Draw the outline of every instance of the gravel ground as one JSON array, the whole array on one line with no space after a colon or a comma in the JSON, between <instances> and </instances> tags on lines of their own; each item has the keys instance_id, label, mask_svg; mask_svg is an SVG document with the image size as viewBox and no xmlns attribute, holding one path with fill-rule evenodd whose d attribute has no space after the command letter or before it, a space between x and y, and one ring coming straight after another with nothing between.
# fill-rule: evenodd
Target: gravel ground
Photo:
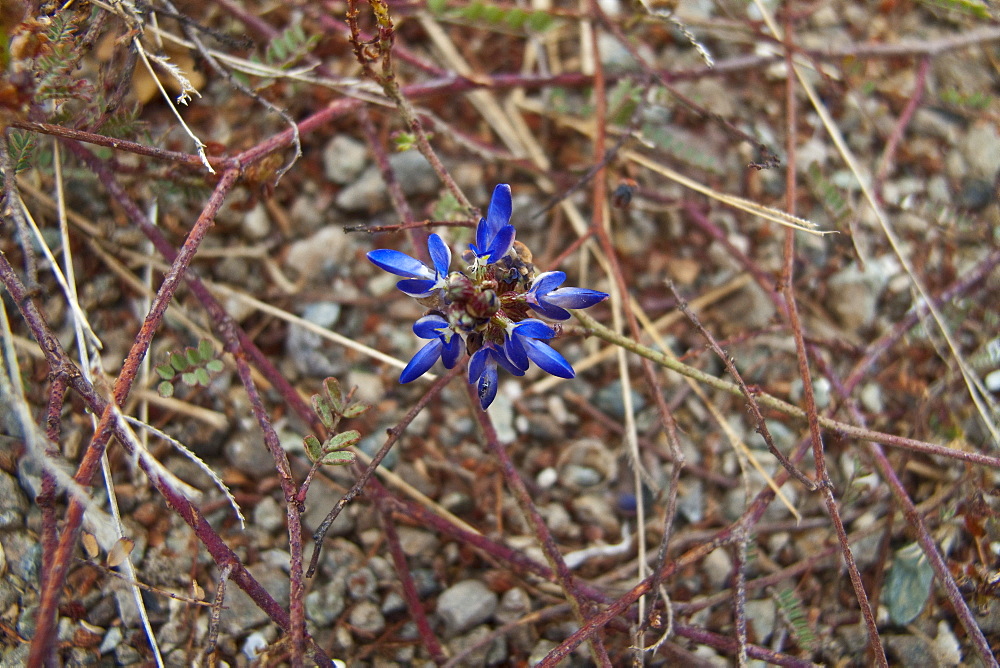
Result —
<instances>
[{"instance_id":1,"label":"gravel ground","mask_svg":"<svg viewBox=\"0 0 1000 668\"><path fill-rule=\"evenodd\" d=\"M25 665L30 654L68 665L293 665L303 660L288 619L305 619L305 664L358 666L613 665L873 665L954 666L989 662L1000 648L1000 410L1000 205L1000 30L992 7L974 2L792 3L682 2L676 14L613 3L391 3L394 74L411 106L395 104L376 38L360 48L369 76L352 51L342 2L151 2L157 20L85 4L0 11L0 121L6 128L2 257L5 377L0 392L0 665ZM484 213L496 183L511 184L514 224L538 271L563 270L572 284L613 293L585 313L661 355L650 369L597 326L569 320L553 345L578 371L569 381L533 369L520 379L501 372L498 396L484 415L461 379L398 384L399 370L420 346L410 327L426 310L364 256L377 247L419 254L428 229L446 238L456 259L471 241L480 214L463 209L456 192ZM311 467L302 439L330 435L307 403L331 376L367 411L335 427L358 430L355 465ZM201 93L179 111L212 160L213 176L135 56L137 26L148 53L169 55ZM388 440L393 448L330 527L309 578L313 533ZM112 395L124 412L158 431L119 421L105 458L113 487L100 478L98 419ZM184 245L193 253L167 309L143 327L156 291L174 290L173 254ZM135 367L136 341L148 336L151 368L191 350L190 376ZM735 380L704 334L724 348L762 414L763 430L745 397L722 386ZM56 255L71 251L70 298L30 226ZM796 463L810 483L789 478L765 440ZM79 352L78 313L102 343ZM435 160L422 156L411 119L428 132ZM185 31L204 42L208 56L178 44ZM295 160L287 119L298 121L302 155ZM358 5L364 35L376 29L369 5ZM639 606L635 599L652 571L662 576ZM237 79L213 70L212 53ZM69 224L60 235L59 197ZM637 634L640 610L653 615Z\"/></svg>"}]
</instances>

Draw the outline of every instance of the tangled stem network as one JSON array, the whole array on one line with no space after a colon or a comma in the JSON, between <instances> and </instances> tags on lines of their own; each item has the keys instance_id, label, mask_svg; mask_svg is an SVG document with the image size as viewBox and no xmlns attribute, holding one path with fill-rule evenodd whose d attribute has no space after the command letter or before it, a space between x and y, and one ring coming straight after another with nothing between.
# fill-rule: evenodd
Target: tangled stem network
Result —
<instances>
[{"instance_id":1,"label":"tangled stem network","mask_svg":"<svg viewBox=\"0 0 1000 668\"><path fill-rule=\"evenodd\" d=\"M398 288L429 308L429 312L414 323L413 330L418 337L430 340L413 357L401 373L400 382L408 383L424 374L440 359L446 368L453 369L461 357L461 341L471 355L468 379L476 387L483 410L491 404L497 394L499 366L516 376L522 376L532 362L548 373L563 378L572 378L576 374L567 360L545 342L557 336L556 328L538 318L530 317L534 313L550 320L561 321L571 318L568 309L587 308L608 298L607 293L583 288L560 287L566 278L565 272L555 271L536 274L529 249L515 239L515 228L510 222L512 209L510 185L500 184L494 189L487 215L478 223L475 241L462 256L470 263L464 271L450 271L451 250L439 235L431 234L427 240L432 267L402 252L389 249L374 250L367 254L370 261L382 269L404 278L397 283Z\"/></svg>"}]
</instances>

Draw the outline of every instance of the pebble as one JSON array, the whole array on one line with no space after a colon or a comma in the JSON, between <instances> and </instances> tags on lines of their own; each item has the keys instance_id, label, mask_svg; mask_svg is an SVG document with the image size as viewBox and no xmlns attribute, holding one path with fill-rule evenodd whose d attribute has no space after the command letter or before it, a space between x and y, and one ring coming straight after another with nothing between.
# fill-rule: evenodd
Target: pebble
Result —
<instances>
[{"instance_id":1,"label":"pebble","mask_svg":"<svg viewBox=\"0 0 1000 668\"><path fill-rule=\"evenodd\" d=\"M814 401L817 408L822 409L830 405L831 397L831 385L828 379L824 377L815 377L812 384L813 388ZM803 383L801 378L797 377L792 381L789 393L789 398L794 402L800 402L803 397ZM768 425L770 430L772 425ZM771 436L774 438L773 431Z\"/></svg>"},{"instance_id":2,"label":"pebble","mask_svg":"<svg viewBox=\"0 0 1000 668\"><path fill-rule=\"evenodd\" d=\"M983 121L971 126L960 144L960 150L966 161L969 175L991 181L995 178L1000 167L1000 131L993 122Z\"/></svg>"},{"instance_id":3,"label":"pebble","mask_svg":"<svg viewBox=\"0 0 1000 668\"><path fill-rule=\"evenodd\" d=\"M456 655L470 648L477 647L463 658L462 665L473 666L492 666L504 663L508 657L507 645L504 636L497 636L491 642L485 643L486 639L491 633L491 629L484 625L477 627L468 633L455 638L448 644L452 655Z\"/></svg>"},{"instance_id":4,"label":"pebble","mask_svg":"<svg viewBox=\"0 0 1000 668\"><path fill-rule=\"evenodd\" d=\"M579 523L586 525L599 526L606 536L616 541L621 532L619 523L615 513L610 511L612 503L604 495L594 494L583 494L572 499L571 504L572 513Z\"/></svg>"},{"instance_id":5,"label":"pebble","mask_svg":"<svg viewBox=\"0 0 1000 668\"><path fill-rule=\"evenodd\" d=\"M577 491L589 491L601 488L616 479L618 474L617 459L601 441L587 438L573 442L560 456L556 467L559 473L559 483L566 488Z\"/></svg>"},{"instance_id":6,"label":"pebble","mask_svg":"<svg viewBox=\"0 0 1000 668\"><path fill-rule=\"evenodd\" d=\"M260 477L264 471L273 471L275 466L273 458L260 438L256 438L244 433L239 433L232 436L224 445L224 452L231 465L244 474L251 476L255 479Z\"/></svg>"},{"instance_id":7,"label":"pebble","mask_svg":"<svg viewBox=\"0 0 1000 668\"><path fill-rule=\"evenodd\" d=\"M35 533L24 529L16 529L6 532L0 532L0 543L5 553L7 563L10 573L26 583L38 583L41 558L41 545Z\"/></svg>"},{"instance_id":8,"label":"pebble","mask_svg":"<svg viewBox=\"0 0 1000 668\"><path fill-rule=\"evenodd\" d=\"M270 217L265 207L262 203L258 203L253 209L243 215L241 223L242 232L248 238L252 240L261 240L268 236L271 230L271 224Z\"/></svg>"},{"instance_id":9,"label":"pebble","mask_svg":"<svg viewBox=\"0 0 1000 668\"><path fill-rule=\"evenodd\" d=\"M368 159L368 149L364 144L347 135L337 134L324 147L322 153L322 161L326 178L337 184L345 185L355 180L365 167Z\"/></svg>"},{"instance_id":10,"label":"pebble","mask_svg":"<svg viewBox=\"0 0 1000 668\"><path fill-rule=\"evenodd\" d=\"M292 323L289 327L285 342L286 351L298 372L306 377L321 378L340 375L345 367L342 352L338 347L333 347L318 333L310 330L296 323ZM315 302L304 306L301 314L304 320L325 329L331 329L339 317L340 305L332 302Z\"/></svg>"},{"instance_id":11,"label":"pebble","mask_svg":"<svg viewBox=\"0 0 1000 668\"><path fill-rule=\"evenodd\" d=\"M498 597L481 580L462 580L447 589L438 597L436 614L445 623L445 636L451 637L463 632L489 619L497 609Z\"/></svg>"},{"instance_id":12,"label":"pebble","mask_svg":"<svg viewBox=\"0 0 1000 668\"><path fill-rule=\"evenodd\" d=\"M325 584L310 591L305 598L305 606L307 617L320 628L329 628L336 620L346 607L345 596L346 585L343 579L335 578Z\"/></svg>"},{"instance_id":13,"label":"pebble","mask_svg":"<svg viewBox=\"0 0 1000 668\"><path fill-rule=\"evenodd\" d=\"M702 571L705 575L712 589L716 590L720 589L725 585L733 570L733 565L731 557L727 549L723 547L719 547L708 554L702 562Z\"/></svg>"},{"instance_id":14,"label":"pebble","mask_svg":"<svg viewBox=\"0 0 1000 668\"><path fill-rule=\"evenodd\" d=\"M439 539L434 533L420 528L405 526L398 527L398 534L401 548L406 555L410 557L417 557L423 555L428 555L437 553L440 543Z\"/></svg>"},{"instance_id":15,"label":"pebble","mask_svg":"<svg viewBox=\"0 0 1000 668\"><path fill-rule=\"evenodd\" d=\"M221 628L230 636L240 636L257 626L265 623L270 618L236 584L230 581L226 586L224 607L220 617ZM289 603L290 584L287 574L280 568L262 563L250 565L247 569L266 591L267 590L280 606L287 607Z\"/></svg>"},{"instance_id":16,"label":"pebble","mask_svg":"<svg viewBox=\"0 0 1000 668\"><path fill-rule=\"evenodd\" d=\"M962 181L955 203L958 207L971 211L978 211L997 201L997 188L994 183L981 178L967 178Z\"/></svg>"},{"instance_id":17,"label":"pebble","mask_svg":"<svg viewBox=\"0 0 1000 668\"><path fill-rule=\"evenodd\" d=\"M762 644L767 642L768 639L774 631L776 618L776 606L775 601L769 598L748 601L745 606L747 620L752 623L757 641Z\"/></svg>"},{"instance_id":18,"label":"pebble","mask_svg":"<svg viewBox=\"0 0 1000 668\"><path fill-rule=\"evenodd\" d=\"M255 631L247 636L242 646L241 650L244 656L251 661L255 661L262 652L267 648L268 644L266 637L259 631Z\"/></svg>"},{"instance_id":19,"label":"pebble","mask_svg":"<svg viewBox=\"0 0 1000 668\"><path fill-rule=\"evenodd\" d=\"M599 390L594 397L594 404L603 412L616 419L624 419L625 413L622 397L622 386L620 380L614 380ZM637 413L645 407L646 402L640 393L633 388L631 392L632 396L633 411Z\"/></svg>"},{"instance_id":20,"label":"pebble","mask_svg":"<svg viewBox=\"0 0 1000 668\"><path fill-rule=\"evenodd\" d=\"M878 301L888 281L898 270L898 262L888 255L868 262L863 271L854 262L830 277L828 284L830 289L827 298L827 306L837 315L844 327L850 331L856 331L872 323L877 313Z\"/></svg>"},{"instance_id":21,"label":"pebble","mask_svg":"<svg viewBox=\"0 0 1000 668\"><path fill-rule=\"evenodd\" d=\"M377 635L385 629L385 619L378 607L374 602L367 600L362 600L349 612L348 621L352 627L363 634L372 636Z\"/></svg>"},{"instance_id":22,"label":"pebble","mask_svg":"<svg viewBox=\"0 0 1000 668\"><path fill-rule=\"evenodd\" d=\"M396 592L390 591L384 598L380 610L384 616L392 616L400 613L407 609L406 603L402 596Z\"/></svg>"},{"instance_id":23,"label":"pebble","mask_svg":"<svg viewBox=\"0 0 1000 668\"><path fill-rule=\"evenodd\" d=\"M519 587L514 587L504 592L500 600L499 607L495 614L496 620L503 624L508 624L521 618L531 611L531 601L529 596L525 590Z\"/></svg>"},{"instance_id":24,"label":"pebble","mask_svg":"<svg viewBox=\"0 0 1000 668\"><path fill-rule=\"evenodd\" d=\"M357 449L373 458L385 443L384 431L380 431L374 434L366 436L360 439L356 445ZM399 462L399 447L393 447L382 460L378 467L388 470L394 470Z\"/></svg>"},{"instance_id":25,"label":"pebble","mask_svg":"<svg viewBox=\"0 0 1000 668\"><path fill-rule=\"evenodd\" d=\"M348 594L355 600L372 598L377 588L377 581L374 573L368 567L361 567L351 572L346 578Z\"/></svg>"},{"instance_id":26,"label":"pebble","mask_svg":"<svg viewBox=\"0 0 1000 668\"><path fill-rule=\"evenodd\" d=\"M3 501L0 511L0 528L22 526L29 506L25 495L14 476L4 471L0 471L0 497Z\"/></svg>"},{"instance_id":27,"label":"pebble","mask_svg":"<svg viewBox=\"0 0 1000 668\"><path fill-rule=\"evenodd\" d=\"M350 258L351 246L347 234L341 225L330 225L320 229L310 236L290 244L284 260L284 267L292 271L297 275L309 279L315 283L321 284L330 280L339 272Z\"/></svg>"},{"instance_id":28,"label":"pebble","mask_svg":"<svg viewBox=\"0 0 1000 668\"><path fill-rule=\"evenodd\" d=\"M264 497L253 510L253 524L258 527L269 533L274 532L285 526L286 512L273 497Z\"/></svg>"},{"instance_id":29,"label":"pebble","mask_svg":"<svg viewBox=\"0 0 1000 668\"><path fill-rule=\"evenodd\" d=\"M368 168L354 181L340 192L336 200L336 205L343 210L373 213L389 206L388 190L377 167L373 165ZM389 157L389 163L404 194L408 196L432 194L438 190L439 182L437 175L421 153L415 150L394 154Z\"/></svg>"}]
</instances>

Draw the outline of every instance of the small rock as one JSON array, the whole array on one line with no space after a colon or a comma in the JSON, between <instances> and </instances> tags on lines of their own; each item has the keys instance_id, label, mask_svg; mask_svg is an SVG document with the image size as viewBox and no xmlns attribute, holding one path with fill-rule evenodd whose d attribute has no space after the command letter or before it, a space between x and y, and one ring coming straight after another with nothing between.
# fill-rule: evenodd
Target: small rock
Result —
<instances>
[{"instance_id":1,"label":"small rock","mask_svg":"<svg viewBox=\"0 0 1000 668\"><path fill-rule=\"evenodd\" d=\"M498 596L479 580L463 580L445 590L438 598L436 613L445 623L445 635L451 637L487 620L493 615L498 605Z\"/></svg>"},{"instance_id":2,"label":"small rock","mask_svg":"<svg viewBox=\"0 0 1000 668\"><path fill-rule=\"evenodd\" d=\"M594 398L594 403L600 410L617 419L624 419L625 412L622 394L622 388L620 380L614 380L598 391ZM645 407L646 402L640 393L633 388L631 392L632 405L633 411L637 413Z\"/></svg>"},{"instance_id":3,"label":"small rock","mask_svg":"<svg viewBox=\"0 0 1000 668\"><path fill-rule=\"evenodd\" d=\"M307 238L297 241L289 246L284 262L285 268L293 271L299 276L305 277L318 284L326 282L333 278L349 259L351 248L348 237L342 226L330 225L319 230Z\"/></svg>"},{"instance_id":4,"label":"small rock","mask_svg":"<svg viewBox=\"0 0 1000 668\"><path fill-rule=\"evenodd\" d=\"M410 557L424 556L434 554L438 551L440 542L437 536L426 530L414 527L402 526L398 528L398 534L401 548L406 555Z\"/></svg>"},{"instance_id":5,"label":"small rock","mask_svg":"<svg viewBox=\"0 0 1000 668\"><path fill-rule=\"evenodd\" d=\"M325 145L322 152L322 161L326 178L337 184L344 185L355 180L366 166L368 155L367 146L347 135L338 134Z\"/></svg>"},{"instance_id":6,"label":"small rock","mask_svg":"<svg viewBox=\"0 0 1000 668\"><path fill-rule=\"evenodd\" d=\"M266 471L273 471L275 466L274 460L261 438L255 438L248 434L239 433L231 437L224 445L224 452L229 462L238 470L254 478L259 478Z\"/></svg>"},{"instance_id":7,"label":"small rock","mask_svg":"<svg viewBox=\"0 0 1000 668\"><path fill-rule=\"evenodd\" d=\"M955 203L958 207L971 211L978 211L997 201L997 188L994 183L981 178L967 178L962 181Z\"/></svg>"},{"instance_id":8,"label":"small rock","mask_svg":"<svg viewBox=\"0 0 1000 668\"><path fill-rule=\"evenodd\" d=\"M253 519L254 525L259 527L269 533L276 531L284 526L286 514L283 508L271 497L265 497L258 503L253 512Z\"/></svg>"},{"instance_id":9,"label":"small rock","mask_svg":"<svg viewBox=\"0 0 1000 668\"><path fill-rule=\"evenodd\" d=\"M753 624L754 629L757 640L761 644L766 643L773 632L775 626L776 614L776 605L774 600L769 598L749 601L745 604L746 616L749 622Z\"/></svg>"},{"instance_id":10,"label":"small rock","mask_svg":"<svg viewBox=\"0 0 1000 668\"><path fill-rule=\"evenodd\" d=\"M28 583L37 583L38 579L41 560L41 545L35 533L21 529L17 529L7 532L0 532L0 544L3 548L10 573Z\"/></svg>"},{"instance_id":11,"label":"small rock","mask_svg":"<svg viewBox=\"0 0 1000 668\"><path fill-rule=\"evenodd\" d=\"M712 589L717 590L722 588L728 580L733 569L732 560L727 550L723 547L719 547L708 554L705 558L702 564L702 569Z\"/></svg>"},{"instance_id":12,"label":"small rock","mask_svg":"<svg viewBox=\"0 0 1000 668\"><path fill-rule=\"evenodd\" d=\"M266 238L271 230L271 223L270 218L265 206L260 202L252 209L242 216L241 228L245 236L252 240L258 240Z\"/></svg>"},{"instance_id":13,"label":"small rock","mask_svg":"<svg viewBox=\"0 0 1000 668\"><path fill-rule=\"evenodd\" d=\"M887 650L896 660L895 665L905 666L915 668L937 668L939 665L925 640L912 635L883 635L883 641Z\"/></svg>"},{"instance_id":14,"label":"small rock","mask_svg":"<svg viewBox=\"0 0 1000 668\"><path fill-rule=\"evenodd\" d=\"M384 444L385 440L384 431L383 431L361 438L356 445L357 449L364 453L370 457L374 457ZM387 470L394 470L398 464L399 458L399 447L392 447L379 464L380 468Z\"/></svg>"},{"instance_id":15,"label":"small rock","mask_svg":"<svg viewBox=\"0 0 1000 668\"><path fill-rule=\"evenodd\" d=\"M267 614L256 605L237 585L230 581L226 585L224 606L219 621L224 632L232 636L241 636L248 631L264 623L269 619ZM282 607L287 607L289 603L290 584L287 574L279 568L267 564L260 563L251 565L247 569L261 585Z\"/></svg>"},{"instance_id":16,"label":"small rock","mask_svg":"<svg viewBox=\"0 0 1000 668\"><path fill-rule=\"evenodd\" d=\"M307 617L320 628L329 628L346 607L345 598L345 592L346 586L343 579L336 578L324 585L310 591L305 600L305 605Z\"/></svg>"},{"instance_id":17,"label":"small rock","mask_svg":"<svg viewBox=\"0 0 1000 668\"><path fill-rule=\"evenodd\" d=\"M1000 154L1000 134L994 122L980 122L971 126L960 145L960 150L968 166L968 175L992 181L996 177L1000 162L998 158Z\"/></svg>"},{"instance_id":18,"label":"small rock","mask_svg":"<svg viewBox=\"0 0 1000 668\"><path fill-rule=\"evenodd\" d=\"M532 610L531 601L529 595L521 587L513 587L504 593L501 597L499 607L495 615L497 621L501 623L506 624L518 620Z\"/></svg>"},{"instance_id":19,"label":"small rock","mask_svg":"<svg viewBox=\"0 0 1000 668\"><path fill-rule=\"evenodd\" d=\"M336 201L337 207L349 211L359 211L374 213L388 205L388 191L377 167L371 166L362 173L360 177L340 192ZM439 182L437 175L421 153L415 150L391 155L389 159L390 165L404 194L410 196L435 193L438 188Z\"/></svg>"},{"instance_id":20,"label":"small rock","mask_svg":"<svg viewBox=\"0 0 1000 668\"><path fill-rule=\"evenodd\" d=\"M618 470L616 458L604 444L596 439L586 438L574 442L562 452L557 463L560 484L569 489L577 491L590 491L602 488L617 478Z\"/></svg>"},{"instance_id":21,"label":"small rock","mask_svg":"<svg viewBox=\"0 0 1000 668\"><path fill-rule=\"evenodd\" d=\"M887 283L898 272L898 263L893 257L886 256L869 262L863 272L853 263L832 276L828 283L830 289L827 299L827 305L837 315L844 327L850 331L856 331L871 324L875 318L879 299Z\"/></svg>"},{"instance_id":22,"label":"small rock","mask_svg":"<svg viewBox=\"0 0 1000 668\"><path fill-rule=\"evenodd\" d=\"M286 351L298 371L304 376L320 378L339 375L344 369L344 360L340 350L331 346L328 350L326 340L318 333L306 328L299 324L294 323L289 326L285 344ZM340 315L340 305L332 302L315 302L306 305L302 310L303 319L321 328L331 329Z\"/></svg>"},{"instance_id":23,"label":"small rock","mask_svg":"<svg viewBox=\"0 0 1000 668\"><path fill-rule=\"evenodd\" d=\"M398 614L406 610L407 606L402 596L393 591L387 594L384 599L380 609L384 616L390 616Z\"/></svg>"},{"instance_id":24,"label":"small rock","mask_svg":"<svg viewBox=\"0 0 1000 668\"><path fill-rule=\"evenodd\" d=\"M247 636L242 646L241 650L244 656L251 661L256 660L260 654L264 652L268 645L266 637L259 631L255 631Z\"/></svg>"},{"instance_id":25,"label":"small rock","mask_svg":"<svg viewBox=\"0 0 1000 668\"><path fill-rule=\"evenodd\" d=\"M347 590L350 596L355 600L362 599L367 599L373 596L377 587L377 581L373 572L368 567L363 567L355 570L347 576Z\"/></svg>"},{"instance_id":26,"label":"small rock","mask_svg":"<svg viewBox=\"0 0 1000 668\"><path fill-rule=\"evenodd\" d=\"M477 627L468 633L455 638L448 644L453 656L463 652L468 649L472 651L464 655L462 665L477 666L494 666L505 662L508 656L507 647L504 636L497 636L490 642L486 642L487 637L492 633L488 626L483 625Z\"/></svg>"},{"instance_id":27,"label":"small rock","mask_svg":"<svg viewBox=\"0 0 1000 668\"><path fill-rule=\"evenodd\" d=\"M0 471L0 497L3 501L0 511L0 528L14 527L23 525L24 517L29 507L27 498L15 478L7 472Z\"/></svg>"},{"instance_id":28,"label":"small rock","mask_svg":"<svg viewBox=\"0 0 1000 668\"><path fill-rule=\"evenodd\" d=\"M385 628L385 620L377 605L371 601L367 600L362 600L351 611L348 617L348 621L352 627L363 634L374 636L382 632Z\"/></svg>"}]
</instances>

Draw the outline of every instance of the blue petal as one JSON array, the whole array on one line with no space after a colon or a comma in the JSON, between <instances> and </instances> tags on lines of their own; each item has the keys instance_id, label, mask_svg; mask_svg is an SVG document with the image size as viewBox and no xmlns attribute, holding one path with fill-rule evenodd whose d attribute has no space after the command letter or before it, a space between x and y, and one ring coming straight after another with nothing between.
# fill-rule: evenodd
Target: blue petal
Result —
<instances>
[{"instance_id":1,"label":"blue petal","mask_svg":"<svg viewBox=\"0 0 1000 668\"><path fill-rule=\"evenodd\" d=\"M566 272L558 271L543 272L534 278L530 292L534 294L543 296L555 289L566 280Z\"/></svg>"},{"instance_id":2,"label":"blue petal","mask_svg":"<svg viewBox=\"0 0 1000 668\"><path fill-rule=\"evenodd\" d=\"M388 272L398 275L413 278L433 278L434 272L421 262L401 252L389 249L379 249L367 253L368 259L375 265Z\"/></svg>"},{"instance_id":3,"label":"blue petal","mask_svg":"<svg viewBox=\"0 0 1000 668\"><path fill-rule=\"evenodd\" d=\"M448 369L454 368L462 352L462 340L460 336L456 335L452 335L448 341L443 344L443 348L441 356L443 365Z\"/></svg>"},{"instance_id":4,"label":"blue petal","mask_svg":"<svg viewBox=\"0 0 1000 668\"><path fill-rule=\"evenodd\" d=\"M566 320L570 319L571 315L568 311L559 307L546 303L548 302L530 303L529 301L529 306L538 313L552 320Z\"/></svg>"},{"instance_id":5,"label":"blue petal","mask_svg":"<svg viewBox=\"0 0 1000 668\"><path fill-rule=\"evenodd\" d=\"M485 410L493 401L497 395L498 387L498 375L495 366L490 366L486 368L485 372L479 379L477 385L477 389L482 409Z\"/></svg>"},{"instance_id":6,"label":"blue petal","mask_svg":"<svg viewBox=\"0 0 1000 668\"><path fill-rule=\"evenodd\" d=\"M503 351L495 349L491 349L491 356L506 370L513 375L518 376L523 376L527 367L527 365L523 368L519 368L505 355Z\"/></svg>"},{"instance_id":7,"label":"blue petal","mask_svg":"<svg viewBox=\"0 0 1000 668\"><path fill-rule=\"evenodd\" d=\"M494 234L502 227L509 224L512 212L511 190L509 184L498 184L495 188L492 195L486 219L486 227Z\"/></svg>"},{"instance_id":8,"label":"blue petal","mask_svg":"<svg viewBox=\"0 0 1000 668\"><path fill-rule=\"evenodd\" d=\"M570 379L575 377L575 372L570 364L562 355L546 344L541 342L526 338L525 342L529 358L545 371L555 376L563 378Z\"/></svg>"},{"instance_id":9,"label":"blue petal","mask_svg":"<svg viewBox=\"0 0 1000 668\"><path fill-rule=\"evenodd\" d=\"M515 335L519 337L528 337L536 339L552 339L555 335L555 331L548 324L536 319L529 319L520 322L514 329Z\"/></svg>"},{"instance_id":10,"label":"blue petal","mask_svg":"<svg viewBox=\"0 0 1000 668\"><path fill-rule=\"evenodd\" d=\"M444 276L448 274L451 260L451 251L448 245L442 239L438 234L431 234L428 239L428 249L433 263L438 275Z\"/></svg>"},{"instance_id":11,"label":"blue petal","mask_svg":"<svg viewBox=\"0 0 1000 668\"><path fill-rule=\"evenodd\" d=\"M414 297L421 297L430 295L434 290L437 284L437 280L417 279L406 279L397 282L396 286L403 292Z\"/></svg>"},{"instance_id":12,"label":"blue petal","mask_svg":"<svg viewBox=\"0 0 1000 668\"><path fill-rule=\"evenodd\" d=\"M448 323L442 316L435 314L429 314L418 319L412 326L413 332L420 338L428 339L441 338L442 334L441 329L448 327Z\"/></svg>"},{"instance_id":13,"label":"blue petal","mask_svg":"<svg viewBox=\"0 0 1000 668\"><path fill-rule=\"evenodd\" d=\"M557 306L567 308L580 309L587 308L604 300L608 297L608 293L582 288L562 288L552 292L545 297L545 301Z\"/></svg>"},{"instance_id":14,"label":"blue petal","mask_svg":"<svg viewBox=\"0 0 1000 668\"><path fill-rule=\"evenodd\" d=\"M504 343L504 352L511 363L515 366L520 369L526 370L529 365L529 359L525 350L524 346L519 339L519 337L516 332L513 336L506 337Z\"/></svg>"},{"instance_id":15,"label":"blue petal","mask_svg":"<svg viewBox=\"0 0 1000 668\"><path fill-rule=\"evenodd\" d=\"M442 343L440 339L436 339L428 343L417 352L403 370L400 376L400 383L404 384L412 381L427 372L441 355Z\"/></svg>"},{"instance_id":16,"label":"blue petal","mask_svg":"<svg viewBox=\"0 0 1000 668\"><path fill-rule=\"evenodd\" d=\"M489 355L489 348L483 347L474 353L470 360L468 370L468 379L470 384L476 384L486 370L486 365Z\"/></svg>"},{"instance_id":17,"label":"blue petal","mask_svg":"<svg viewBox=\"0 0 1000 668\"><path fill-rule=\"evenodd\" d=\"M488 263L494 263L500 260L508 253L512 246L515 234L515 228L511 225L507 225L500 228L500 229L493 238L486 253L489 256Z\"/></svg>"}]
</instances>

